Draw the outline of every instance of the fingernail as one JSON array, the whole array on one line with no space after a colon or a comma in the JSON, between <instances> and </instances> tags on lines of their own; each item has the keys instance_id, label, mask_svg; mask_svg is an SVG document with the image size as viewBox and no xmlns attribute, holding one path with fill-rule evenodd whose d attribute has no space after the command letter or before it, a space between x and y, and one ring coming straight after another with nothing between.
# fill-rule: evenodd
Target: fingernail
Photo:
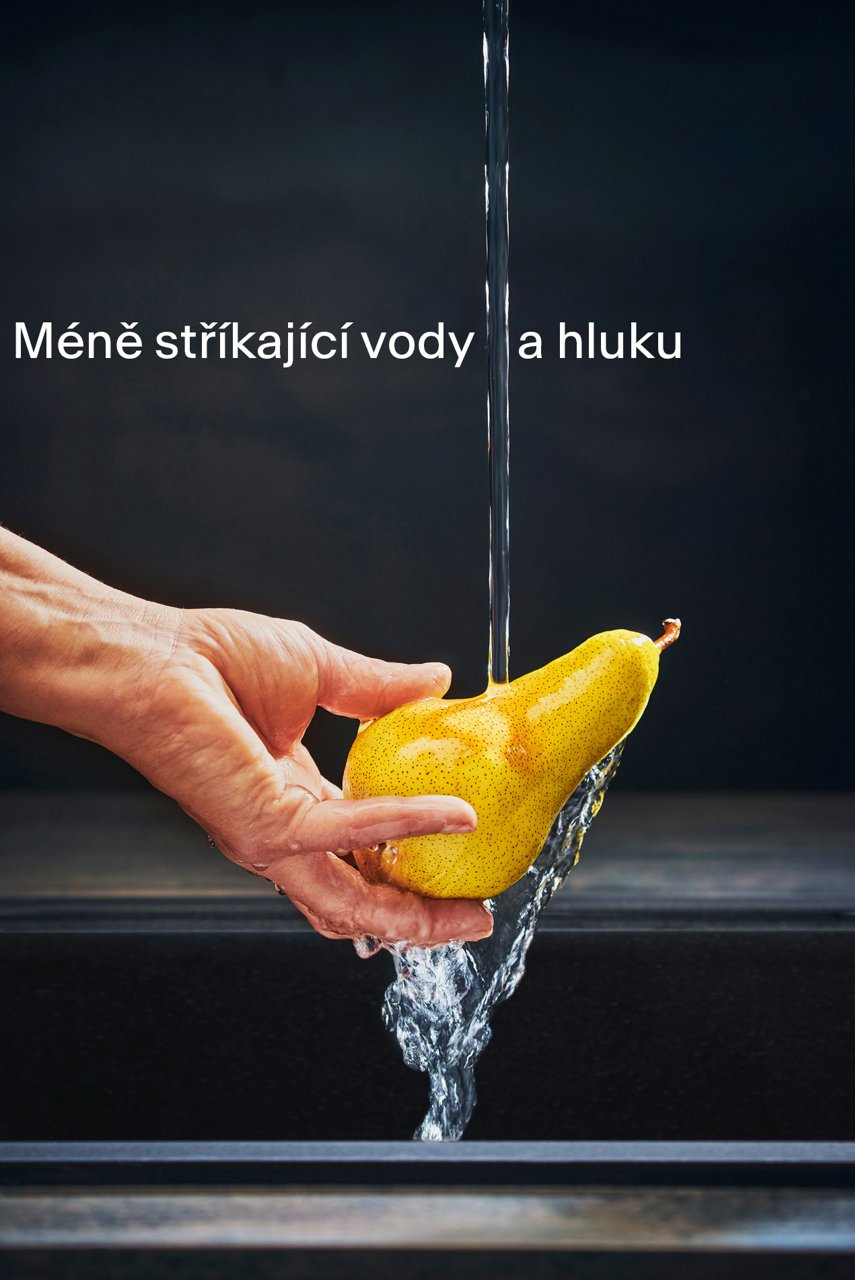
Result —
<instances>
[{"instance_id":1,"label":"fingernail","mask_svg":"<svg viewBox=\"0 0 855 1280\"><path fill-rule=\"evenodd\" d=\"M451 685L452 675L450 668L446 664L438 663L434 669L434 681L439 690L440 694L446 693Z\"/></svg>"},{"instance_id":2,"label":"fingernail","mask_svg":"<svg viewBox=\"0 0 855 1280\"><path fill-rule=\"evenodd\" d=\"M477 814L474 808L461 799L456 807L457 811L455 816L449 818L440 831L445 834L468 834L475 830L478 824Z\"/></svg>"},{"instance_id":3,"label":"fingernail","mask_svg":"<svg viewBox=\"0 0 855 1280\"><path fill-rule=\"evenodd\" d=\"M442 834L468 834L475 830L478 822L471 819L459 819L442 826Z\"/></svg>"},{"instance_id":4,"label":"fingernail","mask_svg":"<svg viewBox=\"0 0 855 1280\"><path fill-rule=\"evenodd\" d=\"M476 940L480 940L488 937L492 935L494 926L494 918L491 912L485 907L483 911L484 918L481 931L477 935Z\"/></svg>"}]
</instances>

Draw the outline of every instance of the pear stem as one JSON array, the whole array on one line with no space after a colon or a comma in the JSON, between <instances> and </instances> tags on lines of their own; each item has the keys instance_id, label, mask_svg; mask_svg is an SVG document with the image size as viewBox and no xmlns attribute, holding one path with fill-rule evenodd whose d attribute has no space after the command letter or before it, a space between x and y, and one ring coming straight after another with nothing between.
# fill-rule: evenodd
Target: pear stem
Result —
<instances>
[{"instance_id":1,"label":"pear stem","mask_svg":"<svg viewBox=\"0 0 855 1280\"><path fill-rule=\"evenodd\" d=\"M662 651L668 647L676 641L680 634L681 628L681 622L679 618L668 618L662 621L662 625L665 629L660 637L653 642L656 648Z\"/></svg>"}]
</instances>

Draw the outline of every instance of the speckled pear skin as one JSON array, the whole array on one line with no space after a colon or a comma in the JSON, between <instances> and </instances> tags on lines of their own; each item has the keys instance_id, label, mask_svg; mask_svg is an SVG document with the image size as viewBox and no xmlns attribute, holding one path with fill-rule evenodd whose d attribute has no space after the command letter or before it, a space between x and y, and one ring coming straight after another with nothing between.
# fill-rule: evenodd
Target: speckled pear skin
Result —
<instances>
[{"instance_id":1,"label":"speckled pear skin","mask_svg":"<svg viewBox=\"0 0 855 1280\"><path fill-rule=\"evenodd\" d=\"M478 829L468 834L442 834L405 839L382 851L354 851L358 867L368 880L387 882L429 897L483 899L501 893L520 878L537 857L556 816L585 774L631 731L642 714L658 674L659 650L648 637L624 629L595 634L572 652L506 685L492 685L479 697L453 700L430 698L403 706L363 727L351 748L344 774L344 795L357 799L382 795L415 796L428 794L460 796L472 805L478 816Z\"/></svg>"}]
</instances>

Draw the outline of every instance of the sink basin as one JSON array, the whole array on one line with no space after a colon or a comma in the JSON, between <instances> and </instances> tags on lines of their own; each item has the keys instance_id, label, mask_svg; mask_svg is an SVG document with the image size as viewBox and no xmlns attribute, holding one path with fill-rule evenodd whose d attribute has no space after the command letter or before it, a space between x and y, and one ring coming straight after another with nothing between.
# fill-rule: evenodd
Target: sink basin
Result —
<instances>
[{"instance_id":1,"label":"sink basin","mask_svg":"<svg viewBox=\"0 0 855 1280\"><path fill-rule=\"evenodd\" d=\"M66 799L29 820L27 804L10 805L1 823L0 926L0 996L9 1037L0 1092L0 1237L17 1277L239 1276L252 1278L432 1276L564 1276L603 1280L682 1280L689 1265L698 1280L728 1272L737 1279L832 1280L850 1274L855 1247L855 1118L851 1082L855 1048L855 928L851 804L687 805L643 800L620 824L609 817L611 844L577 872L543 917L519 990L494 1013L494 1037L477 1067L478 1106L462 1143L416 1144L408 1139L427 1106L427 1080L406 1068L379 1014L392 963L386 955L362 962L350 946L321 940L285 901L193 844L176 882L167 866L124 885L109 854L144 839L144 821L122 832L108 802L78 825ZM38 882L22 853L49 845L53 821L72 851ZM152 845L178 851L182 841L157 808ZM674 837L683 812L693 837Z\"/></svg>"},{"instance_id":2,"label":"sink basin","mask_svg":"<svg viewBox=\"0 0 855 1280\"><path fill-rule=\"evenodd\" d=\"M127 910L96 904L40 904L40 921L18 915L0 936L0 994L7 1024L15 1027L15 1052L4 1061L0 1137L6 1141L246 1140L329 1141L406 1139L426 1106L426 1079L403 1066L396 1044L380 1024L380 1003L392 969L388 956L360 962L350 946L330 944L317 936L284 903L154 904ZM778 1141L855 1140L851 1077L855 1048L851 995L855 980L855 919L844 912L771 919L752 914L601 913L554 910L532 945L524 982L495 1016L493 1037L478 1070L479 1101L467 1137L473 1140L568 1141Z\"/></svg>"}]
</instances>

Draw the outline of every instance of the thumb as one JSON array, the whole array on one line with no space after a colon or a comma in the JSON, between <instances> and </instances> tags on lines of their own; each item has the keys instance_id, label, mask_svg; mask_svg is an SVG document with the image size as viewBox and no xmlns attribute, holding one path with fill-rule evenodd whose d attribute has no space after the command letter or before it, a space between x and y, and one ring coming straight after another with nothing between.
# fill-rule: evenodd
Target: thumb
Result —
<instances>
[{"instance_id":1,"label":"thumb","mask_svg":"<svg viewBox=\"0 0 855 1280\"><path fill-rule=\"evenodd\" d=\"M365 720L381 715L408 702L432 696L441 697L447 692L452 674L444 663L402 664L371 658L328 643L324 662L321 667L318 704L332 712Z\"/></svg>"}]
</instances>

